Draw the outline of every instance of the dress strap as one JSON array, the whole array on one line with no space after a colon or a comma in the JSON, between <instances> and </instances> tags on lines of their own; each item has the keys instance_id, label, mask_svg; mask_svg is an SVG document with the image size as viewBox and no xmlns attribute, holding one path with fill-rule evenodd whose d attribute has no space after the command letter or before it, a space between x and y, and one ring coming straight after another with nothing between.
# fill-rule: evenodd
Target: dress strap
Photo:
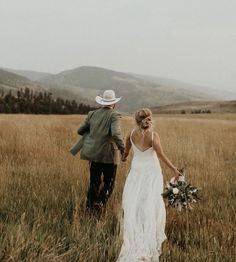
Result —
<instances>
[{"instance_id":1,"label":"dress strap","mask_svg":"<svg viewBox=\"0 0 236 262\"><path fill-rule=\"evenodd\" d=\"M152 148L153 146L153 131L152 133Z\"/></svg>"},{"instance_id":2,"label":"dress strap","mask_svg":"<svg viewBox=\"0 0 236 262\"><path fill-rule=\"evenodd\" d=\"M131 143L133 143L132 136L135 129L134 129L131 131L130 138Z\"/></svg>"}]
</instances>

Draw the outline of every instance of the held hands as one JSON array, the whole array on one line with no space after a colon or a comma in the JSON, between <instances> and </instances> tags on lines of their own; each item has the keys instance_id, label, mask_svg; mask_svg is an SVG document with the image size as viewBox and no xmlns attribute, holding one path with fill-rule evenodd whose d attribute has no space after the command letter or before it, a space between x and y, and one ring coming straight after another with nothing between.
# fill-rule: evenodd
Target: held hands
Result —
<instances>
[{"instance_id":1,"label":"held hands","mask_svg":"<svg viewBox=\"0 0 236 262\"><path fill-rule=\"evenodd\" d=\"M121 160L122 162L126 162L127 160L128 154L125 152L124 151L121 155Z\"/></svg>"}]
</instances>

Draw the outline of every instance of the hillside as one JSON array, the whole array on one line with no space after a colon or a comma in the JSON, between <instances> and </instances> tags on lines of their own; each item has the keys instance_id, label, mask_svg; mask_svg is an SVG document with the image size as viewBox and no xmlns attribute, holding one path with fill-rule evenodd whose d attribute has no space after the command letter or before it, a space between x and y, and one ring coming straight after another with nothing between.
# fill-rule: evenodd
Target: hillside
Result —
<instances>
[{"instance_id":1,"label":"hillside","mask_svg":"<svg viewBox=\"0 0 236 262\"><path fill-rule=\"evenodd\" d=\"M44 77L50 76L51 75L50 73L42 72L33 71L27 70L18 70L14 69L4 68L4 70L15 74L20 75L29 79L30 80L34 81L38 81L40 79Z\"/></svg>"},{"instance_id":2,"label":"hillside","mask_svg":"<svg viewBox=\"0 0 236 262\"><path fill-rule=\"evenodd\" d=\"M21 88L23 88L27 87L35 91L40 91L45 89L41 84L30 80L25 77L21 76L2 69L0 69L0 89L2 89L6 91L11 90L15 91Z\"/></svg>"},{"instance_id":3,"label":"hillside","mask_svg":"<svg viewBox=\"0 0 236 262\"><path fill-rule=\"evenodd\" d=\"M36 92L43 91L51 92L52 93L54 97L60 97L64 99L68 99L71 100L75 99L78 103L83 103L88 104L95 105L95 102L90 99L85 98L87 97L82 97L79 92L74 93L69 90L68 92L66 88L63 89L59 88L54 87L56 86L51 86L46 83L39 82L31 80L24 76L19 74L30 75L31 75L32 78L31 72L35 73L35 78L38 73L38 78L41 74L42 77L41 73L31 71L14 70L11 70L12 72L4 70L0 68L0 90L7 92L12 89L13 93L20 89L25 89L23 88L27 87ZM48 76L50 74L44 73L42 73L45 77L45 74ZM14 71L19 73L20 74L13 73L13 72Z\"/></svg>"},{"instance_id":4,"label":"hillside","mask_svg":"<svg viewBox=\"0 0 236 262\"><path fill-rule=\"evenodd\" d=\"M162 106L160 106L152 108L153 113L168 113L174 114L183 112L188 113L196 112L200 110L203 111L209 111L212 113L236 113L236 100L232 100L234 101L196 101L181 103L174 104Z\"/></svg>"},{"instance_id":5,"label":"hillside","mask_svg":"<svg viewBox=\"0 0 236 262\"><path fill-rule=\"evenodd\" d=\"M187 83L180 81L167 78L141 75L135 75L139 78L147 80L158 84L165 87L173 87L188 90L194 92L198 91L197 92L198 94L202 94L202 96L207 96L213 98L213 100L217 99L218 100L229 100L236 99L236 90L235 92L231 91L220 90L215 88L197 85L195 84Z\"/></svg>"},{"instance_id":6,"label":"hillside","mask_svg":"<svg viewBox=\"0 0 236 262\"><path fill-rule=\"evenodd\" d=\"M165 105L178 102L198 100L209 100L214 99L214 96L208 96L205 92L204 94L195 90L189 90L185 88L171 86L165 86L154 81L142 78L132 74L118 72L106 69L95 67L87 67L85 66L65 71L58 74L45 77L40 79L40 82L49 86L53 90L59 90L74 94L78 93L84 97L90 99L101 93L106 89L114 89L118 96L122 96L122 100L120 104L120 109L131 111L141 107L149 107L161 105Z\"/></svg>"}]
</instances>

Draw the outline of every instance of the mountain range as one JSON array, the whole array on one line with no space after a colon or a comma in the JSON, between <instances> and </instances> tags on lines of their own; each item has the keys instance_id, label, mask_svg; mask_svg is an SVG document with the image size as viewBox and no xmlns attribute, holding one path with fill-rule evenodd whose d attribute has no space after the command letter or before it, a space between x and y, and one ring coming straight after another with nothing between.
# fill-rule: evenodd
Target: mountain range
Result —
<instances>
[{"instance_id":1,"label":"mountain range","mask_svg":"<svg viewBox=\"0 0 236 262\"><path fill-rule=\"evenodd\" d=\"M23 88L26 86L35 90L44 90L52 92L56 96L69 99L74 99L80 102L88 103L94 106L94 96L102 94L105 89L114 89L117 95L123 97L119 105L120 109L124 111L133 111L141 107L155 107L184 102L199 101L231 100L236 98L236 93L223 92L221 91L168 79L150 76L146 76L129 73L125 73L97 67L85 66L73 69L64 71L57 74L53 74L41 72L16 70L7 68L0 69L0 88L16 90L18 88Z\"/></svg>"}]
</instances>

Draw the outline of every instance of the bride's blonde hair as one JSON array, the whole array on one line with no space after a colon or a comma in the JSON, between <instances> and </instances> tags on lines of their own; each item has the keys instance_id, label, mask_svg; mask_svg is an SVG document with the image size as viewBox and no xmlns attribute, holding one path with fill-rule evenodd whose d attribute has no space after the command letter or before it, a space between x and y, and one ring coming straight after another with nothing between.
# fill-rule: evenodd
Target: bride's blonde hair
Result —
<instances>
[{"instance_id":1,"label":"bride's blonde hair","mask_svg":"<svg viewBox=\"0 0 236 262\"><path fill-rule=\"evenodd\" d=\"M135 120L138 126L143 130L145 130L151 128L152 124L152 113L150 109L146 108L143 108L139 110L135 113Z\"/></svg>"}]
</instances>

